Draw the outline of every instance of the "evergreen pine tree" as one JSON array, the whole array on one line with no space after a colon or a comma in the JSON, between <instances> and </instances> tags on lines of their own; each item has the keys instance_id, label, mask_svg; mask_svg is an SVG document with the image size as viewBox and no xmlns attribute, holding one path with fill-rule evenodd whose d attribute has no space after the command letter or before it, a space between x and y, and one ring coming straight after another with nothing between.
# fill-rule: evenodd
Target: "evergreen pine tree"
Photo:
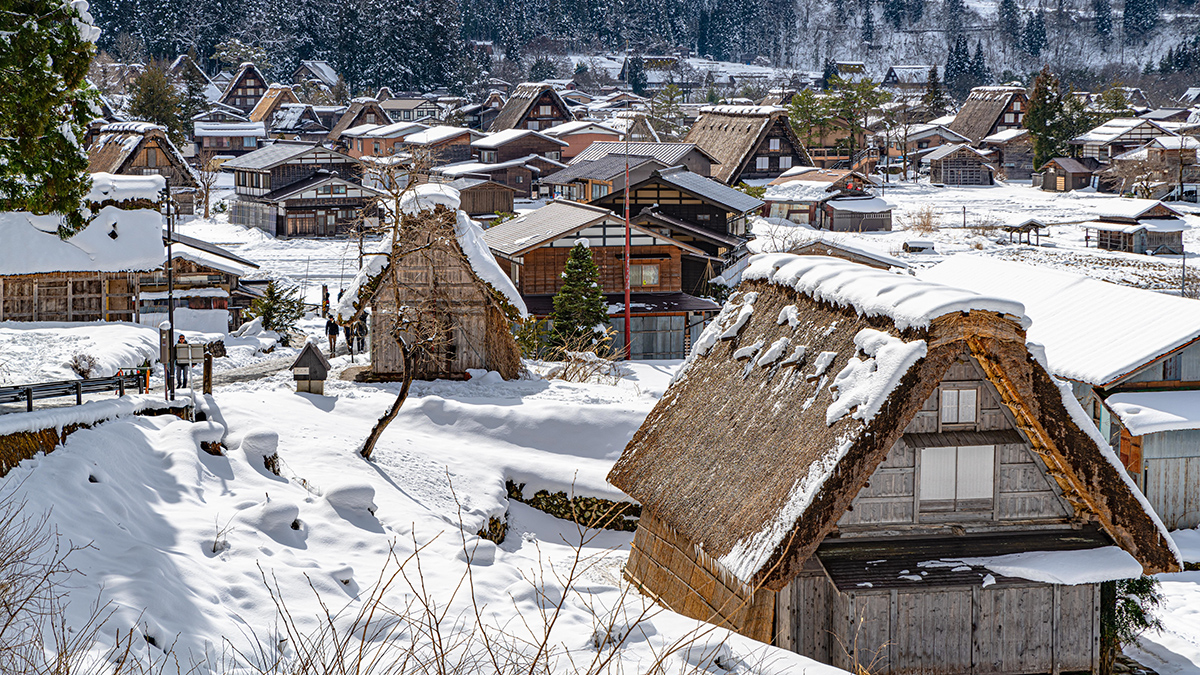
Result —
<instances>
[{"instance_id":1,"label":"evergreen pine tree","mask_svg":"<svg viewBox=\"0 0 1200 675\"><path fill-rule=\"evenodd\" d=\"M1092 9L1094 17L1094 24L1093 29L1095 34L1103 40L1106 41L1110 38L1112 30L1112 11L1111 0L1092 0Z\"/></svg>"},{"instance_id":2,"label":"evergreen pine tree","mask_svg":"<svg viewBox=\"0 0 1200 675\"><path fill-rule=\"evenodd\" d=\"M1035 79L1024 119L1024 125L1029 131L1033 141L1034 157L1034 170L1038 169L1047 161L1053 158L1059 146L1060 126L1064 110L1064 103L1058 78L1050 71L1049 66L1044 66Z\"/></svg>"},{"instance_id":3,"label":"evergreen pine tree","mask_svg":"<svg viewBox=\"0 0 1200 675\"><path fill-rule=\"evenodd\" d=\"M991 80L991 74L986 62L982 47L981 41L977 41L970 69L972 86L981 86L989 84Z\"/></svg>"},{"instance_id":4,"label":"evergreen pine tree","mask_svg":"<svg viewBox=\"0 0 1200 675\"><path fill-rule=\"evenodd\" d=\"M862 13L861 32L862 41L869 44L873 42L875 37L875 27L872 8L869 0L864 0L861 4Z\"/></svg>"},{"instance_id":5,"label":"evergreen pine tree","mask_svg":"<svg viewBox=\"0 0 1200 675\"><path fill-rule=\"evenodd\" d=\"M943 25L949 37L957 37L961 35L965 19L966 8L963 0L945 0L943 10Z\"/></svg>"},{"instance_id":6,"label":"evergreen pine tree","mask_svg":"<svg viewBox=\"0 0 1200 675\"><path fill-rule=\"evenodd\" d=\"M539 82L554 78L558 75L554 64L547 56L538 56L530 68L529 77L530 81Z\"/></svg>"},{"instance_id":7,"label":"evergreen pine tree","mask_svg":"<svg viewBox=\"0 0 1200 675\"><path fill-rule=\"evenodd\" d=\"M849 14L847 4L847 0L832 0L833 4L835 23L838 26L842 26L845 24Z\"/></svg>"},{"instance_id":8,"label":"evergreen pine tree","mask_svg":"<svg viewBox=\"0 0 1200 675\"><path fill-rule=\"evenodd\" d=\"M555 336L560 343L592 336L597 326L604 326L608 323L607 304L599 279L599 274L590 249L583 243L578 243L571 248L563 274L563 284L553 298L554 311L552 315Z\"/></svg>"},{"instance_id":9,"label":"evergreen pine tree","mask_svg":"<svg viewBox=\"0 0 1200 675\"><path fill-rule=\"evenodd\" d=\"M1158 23L1159 15L1159 8L1156 0L1126 0L1124 5L1123 22L1124 37L1126 44L1145 44Z\"/></svg>"},{"instance_id":10,"label":"evergreen pine tree","mask_svg":"<svg viewBox=\"0 0 1200 675\"><path fill-rule=\"evenodd\" d=\"M820 84L821 90L827 90L832 86L833 82L837 75L837 72L835 64L831 59L827 59L824 65Z\"/></svg>"},{"instance_id":11,"label":"evergreen pine tree","mask_svg":"<svg viewBox=\"0 0 1200 675\"><path fill-rule=\"evenodd\" d=\"M923 17L925 5L925 0L910 0L907 5L907 13L910 24L914 24L920 21Z\"/></svg>"},{"instance_id":12,"label":"evergreen pine tree","mask_svg":"<svg viewBox=\"0 0 1200 675\"><path fill-rule=\"evenodd\" d=\"M0 95L0 183L0 211L22 210L39 214L58 213L65 217L58 233L65 238L87 225L80 207L91 186L87 155L81 144L86 124L94 117L91 107L96 95L85 80L93 53L97 29L91 25L91 17L81 12L82 3L65 3L60 0L27 0L16 4L8 3L0 17Z\"/></svg>"},{"instance_id":13,"label":"evergreen pine tree","mask_svg":"<svg viewBox=\"0 0 1200 675\"><path fill-rule=\"evenodd\" d=\"M263 296L253 302L248 313L250 318L262 318L263 328L278 333L286 339L304 313L304 302L295 286L283 288L275 281L270 281L264 291Z\"/></svg>"},{"instance_id":14,"label":"evergreen pine tree","mask_svg":"<svg viewBox=\"0 0 1200 675\"><path fill-rule=\"evenodd\" d=\"M788 115L791 125L797 136L806 148L821 142L822 137L830 122L830 117L825 106L825 102L809 89L803 89L793 97L788 106Z\"/></svg>"},{"instance_id":15,"label":"evergreen pine tree","mask_svg":"<svg viewBox=\"0 0 1200 675\"><path fill-rule=\"evenodd\" d=\"M962 99L966 97L971 87L971 57L966 38L960 35L955 41L949 51L946 65L944 69L945 81L946 86L955 98Z\"/></svg>"},{"instance_id":16,"label":"evergreen pine tree","mask_svg":"<svg viewBox=\"0 0 1200 675\"><path fill-rule=\"evenodd\" d=\"M1040 12L1030 12L1022 32L1022 50L1030 57L1037 58L1044 49L1047 43L1046 29L1044 19Z\"/></svg>"},{"instance_id":17,"label":"evergreen pine tree","mask_svg":"<svg viewBox=\"0 0 1200 675\"><path fill-rule=\"evenodd\" d=\"M949 110L951 102L945 88L939 80L936 65L930 68L921 102L923 108L934 118L944 116Z\"/></svg>"},{"instance_id":18,"label":"evergreen pine tree","mask_svg":"<svg viewBox=\"0 0 1200 675\"><path fill-rule=\"evenodd\" d=\"M891 25L894 30L899 30L904 22L906 15L906 4L905 0L883 0L882 7L882 14L884 21Z\"/></svg>"},{"instance_id":19,"label":"evergreen pine tree","mask_svg":"<svg viewBox=\"0 0 1200 675\"><path fill-rule=\"evenodd\" d=\"M640 54L634 54L628 58L626 74L626 82L635 94L641 95L645 92L648 82L644 67L644 60Z\"/></svg>"},{"instance_id":20,"label":"evergreen pine tree","mask_svg":"<svg viewBox=\"0 0 1200 675\"><path fill-rule=\"evenodd\" d=\"M997 9L997 27L1000 33L1000 37L1009 44L1018 44L1020 41L1022 24L1020 14L1020 10L1016 0L1001 0Z\"/></svg>"},{"instance_id":21,"label":"evergreen pine tree","mask_svg":"<svg viewBox=\"0 0 1200 675\"><path fill-rule=\"evenodd\" d=\"M178 145L186 138L185 121L181 113L184 104L184 100L166 74L161 62L154 61L133 82L128 111L130 117L136 120L151 122L164 127L172 141ZM186 122L190 124L190 117Z\"/></svg>"}]
</instances>

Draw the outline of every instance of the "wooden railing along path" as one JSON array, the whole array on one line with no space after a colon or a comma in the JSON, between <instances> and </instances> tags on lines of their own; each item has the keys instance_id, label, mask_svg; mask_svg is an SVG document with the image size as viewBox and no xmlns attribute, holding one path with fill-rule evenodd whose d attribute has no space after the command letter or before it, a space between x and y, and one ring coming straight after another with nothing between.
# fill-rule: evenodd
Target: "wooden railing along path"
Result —
<instances>
[{"instance_id":1,"label":"wooden railing along path","mask_svg":"<svg viewBox=\"0 0 1200 675\"><path fill-rule=\"evenodd\" d=\"M0 403L8 403L26 401L26 411L33 411L33 404L35 400L74 396L76 400L76 405L81 405L83 394L115 391L118 396L124 396L127 388L131 390L136 389L139 394L147 392L146 378L143 372L136 371L128 374L123 372L111 377L12 385L0 387Z\"/></svg>"}]
</instances>

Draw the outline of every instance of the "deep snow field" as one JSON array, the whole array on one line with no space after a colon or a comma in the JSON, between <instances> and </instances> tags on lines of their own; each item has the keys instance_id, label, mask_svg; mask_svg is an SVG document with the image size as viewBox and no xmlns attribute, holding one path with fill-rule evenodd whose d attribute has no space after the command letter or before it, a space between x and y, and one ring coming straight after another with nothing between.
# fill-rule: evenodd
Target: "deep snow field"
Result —
<instances>
[{"instance_id":1,"label":"deep snow field","mask_svg":"<svg viewBox=\"0 0 1200 675\"><path fill-rule=\"evenodd\" d=\"M564 600L551 637L558 673L613 655L612 644L597 649L610 625L624 639L609 670L641 673L667 652L664 673L832 673L836 670L655 608L619 578L633 535L608 531L581 535L577 527L507 498L506 481L524 483L526 496L541 488L621 500L603 477L667 386L679 362L632 362L616 385L533 379L504 382L491 375L465 382L418 382L369 463L355 452L395 394L395 385L354 383L337 378L350 359L338 356L324 396L297 394L287 370L219 387L202 402L211 420L193 424L169 416L125 418L75 433L54 453L24 462L0 480L0 496L25 500L30 513L50 512L49 521L67 541L85 547L72 555L68 619L80 626L98 605L107 618L97 655L132 630L137 654L227 672L235 665L294 657L296 638L319 632L325 606L343 630L370 599L379 579L402 563L404 572L382 591L385 604L399 612L420 592L444 612L447 634L507 634L530 650L543 631L547 609ZM1016 222L1032 216L1058 223L1077 222L1103 209L1104 195L1042 193L1020 185L956 189L891 184L885 198L897 205L896 232L848 237L848 241L924 266L958 252L971 251L1072 269L1117 282L1156 288L1170 287L1181 261L1085 250L1082 230L1069 223L1052 228L1049 247L1009 246L1000 232L971 231L979 221ZM78 350L95 354L106 372L155 356L155 329L129 325L71 327L6 323L0 325L4 382L73 378L66 361ZM180 232L216 243L262 265L261 274L304 285L307 300L316 303L322 282L335 294L356 272L357 240L281 240L231 224L223 216L181 224ZM1161 674L1200 673L1200 571L1162 576L1164 631L1145 635L1130 653ZM296 349L276 346L270 336L255 336L232 346L217 372L295 357ZM904 231L910 213L927 204L940 214L941 227L925 236ZM761 249L812 233L758 222ZM394 650L422 640L420 627L387 619ZM493 517L507 516L508 534L499 547L475 534ZM1200 531L1179 532L1178 542L1189 560L1200 561ZM934 240L937 254L906 254L900 246L910 238ZM275 599L280 598L302 634L288 634ZM208 455L199 443L224 438L225 456ZM300 328L320 340L321 320L310 316ZM279 477L264 468L263 456L278 453ZM565 583L578 549L585 561L571 583ZM968 205L968 228L961 228L961 206ZM1200 242L1195 230L1185 236L1193 250ZM458 652L478 656L478 642Z\"/></svg>"}]
</instances>

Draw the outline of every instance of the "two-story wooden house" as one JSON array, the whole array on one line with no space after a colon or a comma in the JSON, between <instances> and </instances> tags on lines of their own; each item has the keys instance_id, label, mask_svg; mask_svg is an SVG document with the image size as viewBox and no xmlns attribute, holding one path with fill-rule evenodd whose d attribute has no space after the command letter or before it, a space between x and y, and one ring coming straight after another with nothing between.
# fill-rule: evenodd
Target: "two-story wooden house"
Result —
<instances>
[{"instance_id":1,"label":"two-story wooden house","mask_svg":"<svg viewBox=\"0 0 1200 675\"><path fill-rule=\"evenodd\" d=\"M253 63L246 62L242 64L231 80L218 102L240 110L243 114L248 114L254 109L261 98L267 91L268 85L263 75Z\"/></svg>"},{"instance_id":2,"label":"two-story wooden house","mask_svg":"<svg viewBox=\"0 0 1200 675\"><path fill-rule=\"evenodd\" d=\"M230 222L258 228L277 236L332 236L349 230L364 208L377 192L360 184L360 168L353 157L316 144L279 141L259 150L225 162L223 169L234 173L236 199L232 200Z\"/></svg>"},{"instance_id":3,"label":"two-story wooden house","mask_svg":"<svg viewBox=\"0 0 1200 675\"><path fill-rule=\"evenodd\" d=\"M616 332L614 347L623 348L625 222L606 209L568 201L553 200L542 208L484 230L484 238L501 266L517 286L531 315L542 319L553 314L552 296L563 286L562 272L572 246L585 239L599 270L600 281L610 307L610 322ZM720 308L715 303L692 296L682 289L682 255L704 256L703 251L652 228L632 224L630 258L632 359L677 359L685 356L692 337L697 336L707 317Z\"/></svg>"},{"instance_id":4,"label":"two-story wooden house","mask_svg":"<svg viewBox=\"0 0 1200 675\"><path fill-rule=\"evenodd\" d=\"M642 226L655 229L701 251L703 255L685 254L682 259L682 287L685 292L697 295L706 295L709 280L720 274L729 258L748 239L747 222L764 205L763 201L710 179L687 171L680 166L656 171L648 178L629 187L629 207L632 220ZM617 190L591 202L618 214L623 213L625 190Z\"/></svg>"},{"instance_id":5,"label":"two-story wooden house","mask_svg":"<svg viewBox=\"0 0 1200 675\"><path fill-rule=\"evenodd\" d=\"M622 132L614 128L598 122L581 120L563 124L549 129L544 133L548 136L567 142L567 146L561 150L561 160L568 161L596 142L607 141L618 141L622 139Z\"/></svg>"},{"instance_id":6,"label":"two-story wooden house","mask_svg":"<svg viewBox=\"0 0 1200 675\"><path fill-rule=\"evenodd\" d=\"M522 83L516 87L490 126L489 130L495 132L511 129L524 129L540 131L569 122L575 119L568 106L551 85L542 83Z\"/></svg>"},{"instance_id":7,"label":"two-story wooden house","mask_svg":"<svg viewBox=\"0 0 1200 675\"><path fill-rule=\"evenodd\" d=\"M624 577L656 602L678 612L855 673L993 675L1102 672L1102 625L1113 600L1113 581L1182 569L1172 539L1064 384L1051 376L1025 333L1030 324L1020 304L828 257L767 254L752 259L736 292L698 340L689 359L614 465L608 480L642 506Z\"/></svg>"},{"instance_id":8,"label":"two-story wooden house","mask_svg":"<svg viewBox=\"0 0 1200 675\"><path fill-rule=\"evenodd\" d=\"M103 126L95 136L88 150L89 160L89 172L136 176L145 175L161 175L170 182L172 194L181 214L190 215L195 213L195 202L199 185L196 175L183 156L167 136L164 128L147 122L122 122Z\"/></svg>"},{"instance_id":9,"label":"two-story wooden house","mask_svg":"<svg viewBox=\"0 0 1200 675\"><path fill-rule=\"evenodd\" d=\"M429 128L422 124L402 122L384 125L366 124L350 128L343 132L342 139L349 155L356 158L365 157L386 157L394 155L403 148L403 139L407 136Z\"/></svg>"},{"instance_id":10,"label":"two-story wooden house","mask_svg":"<svg viewBox=\"0 0 1200 675\"><path fill-rule=\"evenodd\" d=\"M613 191L624 189L626 172L631 183L638 183L649 177L652 172L668 168L665 164L649 157L609 155L600 159L572 164L564 169L542 177L539 182L540 193L559 199L587 202L601 198Z\"/></svg>"},{"instance_id":11,"label":"two-story wooden house","mask_svg":"<svg viewBox=\"0 0 1200 675\"><path fill-rule=\"evenodd\" d=\"M1156 138L1178 136L1169 123L1137 118L1116 118L1109 120L1095 128L1072 139L1069 144L1080 147L1081 156L1085 158L1093 158L1103 163L1109 163L1113 157L1143 146L1148 142Z\"/></svg>"},{"instance_id":12,"label":"two-story wooden house","mask_svg":"<svg viewBox=\"0 0 1200 675\"><path fill-rule=\"evenodd\" d=\"M1144 492L1152 507L1170 528L1193 528L1200 525L1200 301L1112 283L1069 272L976 256L954 256L918 274L925 279L1021 301L1033 322L1028 338L1044 346L1049 370L1072 383L1073 393L1109 443L1117 450L1127 471ZM1119 324L1112 321L1114 314L1123 317Z\"/></svg>"},{"instance_id":13,"label":"two-story wooden house","mask_svg":"<svg viewBox=\"0 0 1200 675\"><path fill-rule=\"evenodd\" d=\"M543 133L527 129L510 129L485 135L472 141L470 145L481 163L500 163L531 155L541 156L558 163L563 162L562 154L568 146L567 142Z\"/></svg>"},{"instance_id":14,"label":"two-story wooden house","mask_svg":"<svg viewBox=\"0 0 1200 675\"><path fill-rule=\"evenodd\" d=\"M198 153L208 151L218 156L236 157L258 149L267 135L265 125L260 122L193 122L193 134Z\"/></svg>"},{"instance_id":15,"label":"two-story wooden house","mask_svg":"<svg viewBox=\"0 0 1200 675\"><path fill-rule=\"evenodd\" d=\"M383 109L375 99L367 98L356 98L340 116L330 131L327 138L328 142L341 147L346 147L341 140L341 134L347 129L364 124L389 124L391 120Z\"/></svg>"},{"instance_id":16,"label":"two-story wooden house","mask_svg":"<svg viewBox=\"0 0 1200 675\"><path fill-rule=\"evenodd\" d=\"M792 129L785 109L776 107L723 105L703 108L700 117L692 127L685 139L703 150L720 162L709 172L712 178L728 185L735 185L746 179L775 178L794 166L812 165L811 159Z\"/></svg>"},{"instance_id":17,"label":"two-story wooden house","mask_svg":"<svg viewBox=\"0 0 1200 675\"><path fill-rule=\"evenodd\" d=\"M408 134L403 137L402 146L411 152L424 154L432 162L432 166L438 166L471 160L473 155L473 142L486 138L483 133L469 128L446 126L434 126Z\"/></svg>"}]
</instances>

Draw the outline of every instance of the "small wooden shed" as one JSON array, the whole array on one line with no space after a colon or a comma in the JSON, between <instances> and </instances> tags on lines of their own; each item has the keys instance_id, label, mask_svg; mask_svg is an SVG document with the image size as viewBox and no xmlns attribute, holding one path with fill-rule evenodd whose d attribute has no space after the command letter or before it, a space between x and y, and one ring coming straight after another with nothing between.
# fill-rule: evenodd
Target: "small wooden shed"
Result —
<instances>
[{"instance_id":1,"label":"small wooden shed","mask_svg":"<svg viewBox=\"0 0 1200 675\"><path fill-rule=\"evenodd\" d=\"M993 185L995 169L989 162L987 155L965 144L941 146L929 153L925 159L930 164L930 183L958 186L963 185Z\"/></svg>"},{"instance_id":2,"label":"small wooden shed","mask_svg":"<svg viewBox=\"0 0 1200 675\"><path fill-rule=\"evenodd\" d=\"M427 345L417 352L414 379L466 379L468 368L498 371L505 379L516 379L521 366L521 356L510 326L527 313L520 295L490 253L482 237L482 230L459 209L459 191L442 184L427 183L416 187L402 200L401 235L394 248L388 238L367 259L338 306L339 323L354 321L369 306L372 314L371 369L359 377L381 380L401 380L405 374L404 357L394 337L398 330L409 339L420 339ZM415 335L403 326L414 326Z\"/></svg>"},{"instance_id":3,"label":"small wooden shed","mask_svg":"<svg viewBox=\"0 0 1200 675\"><path fill-rule=\"evenodd\" d=\"M1039 176L1035 176L1035 184L1040 179L1040 187L1043 191L1066 192L1088 187L1099 164L1094 158L1079 159L1063 157L1050 159L1040 168Z\"/></svg>"},{"instance_id":4,"label":"small wooden shed","mask_svg":"<svg viewBox=\"0 0 1200 675\"><path fill-rule=\"evenodd\" d=\"M1102 586L1112 580L1181 569L1181 563L1167 534L1066 386L1052 378L1027 346L1022 305L830 258L769 254L752 258L737 292L697 342L692 354L608 475L611 482L643 506L625 575L645 593L669 608L856 673L940 675L1099 672Z\"/></svg>"}]
</instances>

